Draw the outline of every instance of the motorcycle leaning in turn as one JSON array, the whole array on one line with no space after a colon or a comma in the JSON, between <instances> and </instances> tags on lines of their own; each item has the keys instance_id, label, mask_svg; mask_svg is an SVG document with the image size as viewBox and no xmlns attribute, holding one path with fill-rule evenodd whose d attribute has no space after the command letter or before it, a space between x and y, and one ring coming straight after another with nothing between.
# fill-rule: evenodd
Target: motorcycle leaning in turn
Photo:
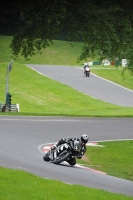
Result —
<instances>
[{"instance_id":1,"label":"motorcycle leaning in turn","mask_svg":"<svg viewBox=\"0 0 133 200\"><path fill-rule=\"evenodd\" d=\"M80 141L73 141L75 142L70 141L72 142L62 144L56 147L56 144L54 149L51 147L49 151L43 156L44 161L50 162L49 161L54 163L55 164L59 164L63 162L64 161L68 162L71 166L75 165L76 163L74 158L73 160L74 156L76 158L80 153L82 146L82 145Z\"/></svg>"}]
</instances>

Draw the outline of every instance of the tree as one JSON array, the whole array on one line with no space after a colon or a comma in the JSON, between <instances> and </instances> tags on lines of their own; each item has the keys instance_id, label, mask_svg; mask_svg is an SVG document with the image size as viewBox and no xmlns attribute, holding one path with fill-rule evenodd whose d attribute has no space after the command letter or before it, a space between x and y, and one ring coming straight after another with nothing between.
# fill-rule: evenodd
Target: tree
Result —
<instances>
[{"instance_id":1,"label":"tree","mask_svg":"<svg viewBox=\"0 0 133 200\"><path fill-rule=\"evenodd\" d=\"M79 60L85 59L89 56L93 57L99 53L101 60L107 58L113 61L117 56L120 60L122 58L126 58L129 63L127 68L133 73L133 14L132 10L133 6L133 2L130 0L125 1L117 0L107 1L109 0L81 0L39 0L28 0L28 2L25 0L14 0L11 4L3 3L0 9L2 10L2 18L4 22L4 16L12 17L17 16L17 18L15 21L18 28L17 32L14 36L11 45L12 50L15 57L21 54L26 58L35 54L43 48L45 48L51 43L53 39L57 38L60 34L65 32L68 41L80 40L84 43L83 50L81 55L79 55ZM14 9L10 9L12 5L15 5Z\"/></svg>"}]
</instances>

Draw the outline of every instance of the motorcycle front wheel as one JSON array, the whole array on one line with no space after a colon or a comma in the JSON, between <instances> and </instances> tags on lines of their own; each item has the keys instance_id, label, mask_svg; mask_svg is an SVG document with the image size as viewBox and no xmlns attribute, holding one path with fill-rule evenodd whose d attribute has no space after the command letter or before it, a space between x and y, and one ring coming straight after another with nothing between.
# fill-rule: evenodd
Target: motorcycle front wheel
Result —
<instances>
[{"instance_id":1,"label":"motorcycle front wheel","mask_svg":"<svg viewBox=\"0 0 133 200\"><path fill-rule=\"evenodd\" d=\"M63 151L53 162L54 164L58 164L64 161L66 161L66 159L70 156L70 152Z\"/></svg>"},{"instance_id":2,"label":"motorcycle front wheel","mask_svg":"<svg viewBox=\"0 0 133 200\"><path fill-rule=\"evenodd\" d=\"M48 162L49 160L50 162L49 153L47 153L43 156L43 160Z\"/></svg>"},{"instance_id":3,"label":"motorcycle front wheel","mask_svg":"<svg viewBox=\"0 0 133 200\"><path fill-rule=\"evenodd\" d=\"M86 77L89 77L90 76L90 72L86 72Z\"/></svg>"}]
</instances>

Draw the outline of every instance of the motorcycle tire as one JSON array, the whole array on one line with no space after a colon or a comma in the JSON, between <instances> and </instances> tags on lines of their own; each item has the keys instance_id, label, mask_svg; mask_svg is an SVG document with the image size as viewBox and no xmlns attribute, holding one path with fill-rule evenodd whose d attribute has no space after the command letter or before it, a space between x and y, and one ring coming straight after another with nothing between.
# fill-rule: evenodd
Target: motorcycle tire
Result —
<instances>
[{"instance_id":1,"label":"motorcycle tire","mask_svg":"<svg viewBox=\"0 0 133 200\"><path fill-rule=\"evenodd\" d=\"M75 157L67 161L71 166L74 166L76 163L76 161Z\"/></svg>"},{"instance_id":2,"label":"motorcycle tire","mask_svg":"<svg viewBox=\"0 0 133 200\"><path fill-rule=\"evenodd\" d=\"M89 77L90 73L91 72L86 72L86 77Z\"/></svg>"},{"instance_id":3,"label":"motorcycle tire","mask_svg":"<svg viewBox=\"0 0 133 200\"><path fill-rule=\"evenodd\" d=\"M70 152L63 151L53 162L55 164L60 164L61 162L66 161L66 159L70 156Z\"/></svg>"},{"instance_id":4,"label":"motorcycle tire","mask_svg":"<svg viewBox=\"0 0 133 200\"><path fill-rule=\"evenodd\" d=\"M50 162L49 154L47 153L43 156L43 160L48 162L49 160Z\"/></svg>"}]
</instances>

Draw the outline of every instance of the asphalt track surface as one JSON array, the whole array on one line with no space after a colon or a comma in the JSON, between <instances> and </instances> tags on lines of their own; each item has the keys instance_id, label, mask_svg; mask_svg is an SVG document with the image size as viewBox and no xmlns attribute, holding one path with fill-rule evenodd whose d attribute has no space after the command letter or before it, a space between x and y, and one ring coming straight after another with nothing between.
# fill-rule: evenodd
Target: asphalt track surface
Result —
<instances>
[{"instance_id":1,"label":"asphalt track surface","mask_svg":"<svg viewBox=\"0 0 133 200\"><path fill-rule=\"evenodd\" d=\"M80 168L77 166L72 167L68 165L54 165L53 163L45 162L43 160L43 154L40 152L39 147L44 144L57 142L59 138L64 137L80 137L81 133L88 133L90 141L110 140L123 139L132 139L132 134L133 126L132 119L121 119L113 118L115 119L93 118L82 118L60 117L40 117L4 116L0 116L0 165L5 166L10 168L21 169L30 172L39 176L52 179L57 180L71 184L77 184L89 187L96 188L109 191L115 193L119 193L124 194L129 196L133 196L133 182L126 180L110 176L106 174L88 169Z\"/></svg>"},{"instance_id":2,"label":"asphalt track surface","mask_svg":"<svg viewBox=\"0 0 133 200\"><path fill-rule=\"evenodd\" d=\"M89 77L85 77L83 73L83 68L74 67L68 66L62 66L42 65L32 65L28 64L29 67L37 71L42 74L62 83L67 85L81 92L93 97L94 98L117 105L124 106L128 106L133 107L133 91L125 88L113 83L99 77L91 73Z\"/></svg>"},{"instance_id":3,"label":"asphalt track surface","mask_svg":"<svg viewBox=\"0 0 133 200\"><path fill-rule=\"evenodd\" d=\"M55 165L51 163L43 161L43 154L40 150L40 147L44 145L44 144L57 142L59 138L66 137L80 137L82 133L86 133L89 135L90 141L117 140L129 139L133 139L133 120L130 118L121 119L115 118L85 118L63 117L40 117L4 116L0 116L0 148L1 146L0 155L0 165L11 168L20 169L24 170L45 178L49 178L55 180L59 180L66 183L71 184L77 184L82 185L87 187L96 188L116 193L124 194L128 196L133 196L133 182L126 180L110 176L104 173L98 171L94 171L92 168L85 169L78 166L71 167L71 166L65 164L59 165Z\"/></svg>"}]
</instances>

